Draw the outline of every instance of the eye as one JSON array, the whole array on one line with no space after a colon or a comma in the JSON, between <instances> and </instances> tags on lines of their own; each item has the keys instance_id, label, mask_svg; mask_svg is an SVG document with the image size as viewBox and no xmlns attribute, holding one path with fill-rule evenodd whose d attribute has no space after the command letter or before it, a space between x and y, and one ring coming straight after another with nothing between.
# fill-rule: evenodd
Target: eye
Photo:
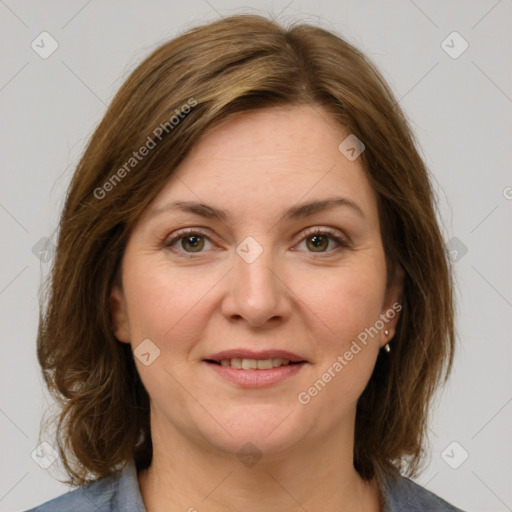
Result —
<instances>
[{"instance_id":1,"label":"eye","mask_svg":"<svg viewBox=\"0 0 512 512\"><path fill-rule=\"evenodd\" d=\"M183 230L176 233L165 241L165 246L179 252L192 253L197 253L202 252L207 242L211 243L208 237L202 232L195 230Z\"/></svg>"},{"instance_id":2,"label":"eye","mask_svg":"<svg viewBox=\"0 0 512 512\"><path fill-rule=\"evenodd\" d=\"M314 228L307 232L305 237L300 244L305 243L308 251L318 253L332 252L332 249L328 250L333 240L338 246L345 247L349 247L348 241L337 232L326 229Z\"/></svg>"},{"instance_id":3,"label":"eye","mask_svg":"<svg viewBox=\"0 0 512 512\"><path fill-rule=\"evenodd\" d=\"M196 229L179 230L164 242L164 246L176 252L184 254L191 254L191 258L194 253L202 253L204 249L208 249L208 244L212 243L206 234ZM305 236L299 245L305 243L308 252L319 253L326 253L333 252L336 248L331 247L333 242L339 247L349 247L349 242L341 235L336 231L324 228L312 228L306 232Z\"/></svg>"}]
</instances>

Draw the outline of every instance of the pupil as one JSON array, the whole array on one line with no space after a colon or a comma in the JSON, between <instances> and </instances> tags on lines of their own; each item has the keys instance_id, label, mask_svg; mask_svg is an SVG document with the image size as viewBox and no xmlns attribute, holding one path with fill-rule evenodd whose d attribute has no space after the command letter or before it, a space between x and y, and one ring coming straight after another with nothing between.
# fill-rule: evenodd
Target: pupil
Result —
<instances>
[{"instance_id":1,"label":"pupil","mask_svg":"<svg viewBox=\"0 0 512 512\"><path fill-rule=\"evenodd\" d=\"M194 250L196 249L201 249L204 242L202 240L202 236L190 235L188 236L182 240L182 245L185 250L190 249L194 252L198 252Z\"/></svg>"},{"instance_id":2,"label":"pupil","mask_svg":"<svg viewBox=\"0 0 512 512\"><path fill-rule=\"evenodd\" d=\"M325 243L327 238L321 235L314 235L310 237L310 238L312 246L315 248L325 249L326 248Z\"/></svg>"}]
</instances>

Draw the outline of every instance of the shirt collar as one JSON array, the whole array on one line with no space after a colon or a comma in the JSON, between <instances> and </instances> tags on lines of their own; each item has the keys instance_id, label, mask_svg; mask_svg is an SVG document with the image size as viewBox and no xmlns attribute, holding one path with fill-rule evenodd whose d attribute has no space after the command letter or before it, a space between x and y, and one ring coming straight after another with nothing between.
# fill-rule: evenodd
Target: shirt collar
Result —
<instances>
[{"instance_id":1,"label":"shirt collar","mask_svg":"<svg viewBox=\"0 0 512 512\"><path fill-rule=\"evenodd\" d=\"M113 510L117 510L127 512L147 512L143 502L139 486L135 461L133 457L128 464L123 468L118 485L118 490L113 499Z\"/></svg>"},{"instance_id":2,"label":"shirt collar","mask_svg":"<svg viewBox=\"0 0 512 512\"><path fill-rule=\"evenodd\" d=\"M113 498L113 510L118 510L126 512L147 512L143 502L138 481L137 470L135 460L132 458L122 471L118 483L118 488ZM404 478L396 472L393 474L389 473L383 475L382 482L382 492L384 496L385 504L383 508L384 512L391 512L402 509L405 497L407 502L410 500L414 501L415 495L418 491L415 484L406 487ZM410 510L419 510L415 508Z\"/></svg>"}]
</instances>

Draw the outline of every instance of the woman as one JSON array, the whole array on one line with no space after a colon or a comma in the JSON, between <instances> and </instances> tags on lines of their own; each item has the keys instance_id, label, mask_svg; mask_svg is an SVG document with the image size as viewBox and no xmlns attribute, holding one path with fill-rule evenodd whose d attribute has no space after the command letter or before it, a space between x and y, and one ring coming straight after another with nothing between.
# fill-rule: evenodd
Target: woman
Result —
<instances>
[{"instance_id":1,"label":"woman","mask_svg":"<svg viewBox=\"0 0 512 512\"><path fill-rule=\"evenodd\" d=\"M428 408L436 388L449 373L454 349L452 279L437 221L428 175L401 110L381 76L362 54L342 39L320 28L302 25L286 29L260 16L239 15L195 28L160 47L132 73L113 101L92 138L73 177L62 215L56 260L38 338L38 356L46 382L62 405L57 428L57 444L70 481L80 488L32 510L190 511L219 510L453 511L457 509L407 478L418 473L422 459Z\"/></svg>"}]
</instances>

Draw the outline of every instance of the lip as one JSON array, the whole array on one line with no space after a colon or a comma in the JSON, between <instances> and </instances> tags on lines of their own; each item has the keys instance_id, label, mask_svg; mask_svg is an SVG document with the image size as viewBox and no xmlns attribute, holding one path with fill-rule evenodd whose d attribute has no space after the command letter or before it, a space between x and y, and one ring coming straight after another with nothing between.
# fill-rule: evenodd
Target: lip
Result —
<instances>
[{"instance_id":1,"label":"lip","mask_svg":"<svg viewBox=\"0 0 512 512\"><path fill-rule=\"evenodd\" d=\"M297 374L309 362L296 354L282 350L269 350L255 351L244 349L233 349L217 353L203 360L203 364L207 365L211 369L224 379L241 387L250 388L260 388L275 385ZM233 358L263 360L277 358L286 359L290 361L289 365L266 369L254 369L246 370L233 368L229 366L221 366L210 361L219 362L224 359L235 359Z\"/></svg>"},{"instance_id":2,"label":"lip","mask_svg":"<svg viewBox=\"0 0 512 512\"><path fill-rule=\"evenodd\" d=\"M233 368L229 366L223 366L205 361L202 362L221 377L230 382L246 388L257 388L268 387L279 383L297 374L307 363L304 361L269 369L254 369L246 370Z\"/></svg>"},{"instance_id":3,"label":"lip","mask_svg":"<svg viewBox=\"0 0 512 512\"><path fill-rule=\"evenodd\" d=\"M269 349L271 350L255 351L244 349L231 349L233 350L228 350L217 353L204 359L206 361L211 360L219 362L224 359L233 359L233 358L262 360L276 358L287 359L291 362L296 363L303 362L307 362L305 359L293 353L286 351ZM258 370L262 372L266 370Z\"/></svg>"}]
</instances>

